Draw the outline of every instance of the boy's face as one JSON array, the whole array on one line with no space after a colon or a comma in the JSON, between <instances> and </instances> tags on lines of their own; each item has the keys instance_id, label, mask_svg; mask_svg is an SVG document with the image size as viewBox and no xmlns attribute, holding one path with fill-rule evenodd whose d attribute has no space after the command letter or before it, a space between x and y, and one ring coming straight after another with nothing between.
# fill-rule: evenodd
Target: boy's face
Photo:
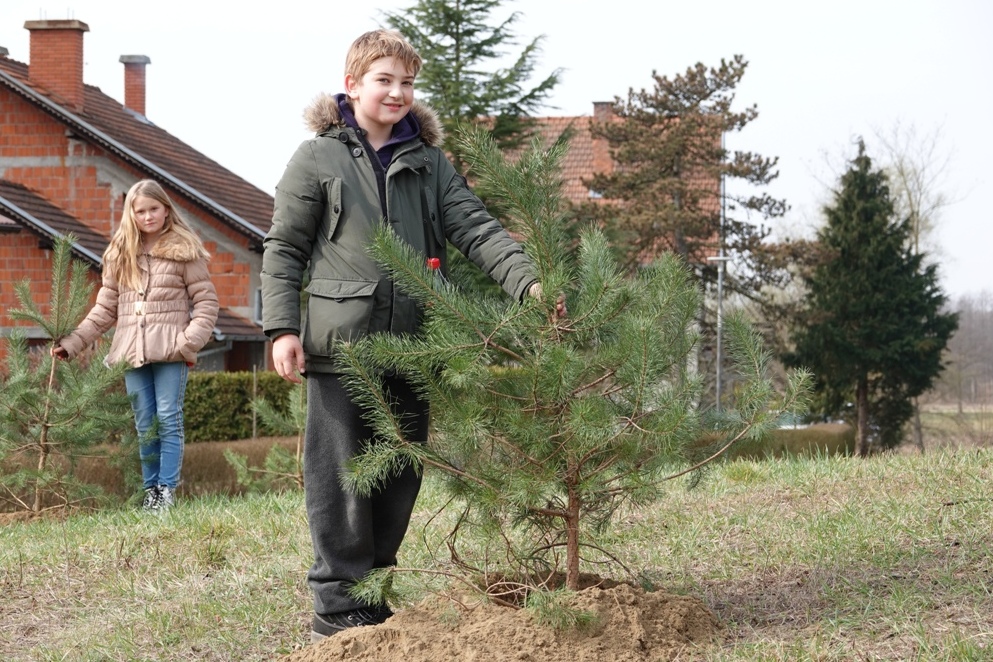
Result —
<instances>
[{"instance_id":1,"label":"boy's face","mask_svg":"<svg viewBox=\"0 0 993 662\"><path fill-rule=\"evenodd\" d=\"M382 58L373 62L369 69L361 78L357 79L350 74L345 76L346 93L351 101L356 120L359 126L374 135L390 129L408 113L413 102L415 76L394 58Z\"/></svg>"}]
</instances>

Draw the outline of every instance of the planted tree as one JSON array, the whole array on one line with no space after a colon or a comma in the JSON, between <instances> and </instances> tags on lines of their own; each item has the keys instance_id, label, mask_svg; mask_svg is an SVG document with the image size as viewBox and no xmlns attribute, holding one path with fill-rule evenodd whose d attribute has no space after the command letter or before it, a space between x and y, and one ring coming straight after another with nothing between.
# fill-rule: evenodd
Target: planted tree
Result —
<instances>
[{"instance_id":1,"label":"planted tree","mask_svg":"<svg viewBox=\"0 0 993 662\"><path fill-rule=\"evenodd\" d=\"M102 363L106 347L86 360L65 363L50 356L48 344L32 349L23 330L15 329L7 340L6 376L0 376L0 462L5 469L0 475L0 498L12 507L37 512L48 506L69 506L100 495L99 487L88 483L74 471L82 457L109 459L134 456L129 449L107 442L116 442L133 435L133 420L129 400L123 388L123 366L108 368ZM87 265L72 258L73 237L56 239L52 254L52 286L47 308L33 299L28 280L15 286L21 308L8 312L13 319L29 321L51 339L61 338L73 330L89 309L92 286L87 279Z\"/></svg>"},{"instance_id":2,"label":"planted tree","mask_svg":"<svg viewBox=\"0 0 993 662\"><path fill-rule=\"evenodd\" d=\"M926 253L918 252L910 241L911 219L897 219L885 172L874 168L861 141L856 158L841 178L832 204L824 208L827 223L818 233L823 259L804 279L807 287L805 312L793 334L796 349L784 357L788 364L808 366L815 374L816 409L822 416L850 418L856 427L856 453L865 457L871 450L895 447L902 439L902 429L913 413L912 400L929 389L942 370L942 355L957 324L956 314L945 312L946 298L939 286L936 265L926 265Z\"/></svg>"},{"instance_id":3,"label":"planted tree","mask_svg":"<svg viewBox=\"0 0 993 662\"><path fill-rule=\"evenodd\" d=\"M754 331L733 314L728 321L729 349L741 374L735 407L718 412L700 410L701 377L693 371L694 321L701 303L700 292L682 259L667 253L634 276L625 276L600 230L586 229L574 257L563 241L559 164L565 145L548 148L536 142L514 163L507 163L491 138L477 130L462 135L461 148L480 177L479 185L509 208L543 288L542 299L519 302L490 297L468 288L457 273L445 281L387 229L380 232L370 249L400 287L423 304L425 318L420 335L375 335L342 347L351 391L367 407L379 438L353 463L345 479L350 488L366 494L406 463L444 475L446 488L462 512L450 539L457 572L484 576L506 599L508 583L530 590L561 574L568 589L578 589L584 560L615 560L604 543L616 511L625 504L644 505L657 501L668 477L695 473L735 442L760 439L776 421L776 411L799 407L807 377L802 370L793 374L786 394L778 395L764 373L768 359ZM402 371L432 402L433 432L427 445L411 442L379 389L377 376L384 370ZM476 541L505 542L500 570L492 569L493 556L456 547L459 539L470 528ZM558 316L558 297L566 297L568 315Z\"/></svg>"}]
</instances>

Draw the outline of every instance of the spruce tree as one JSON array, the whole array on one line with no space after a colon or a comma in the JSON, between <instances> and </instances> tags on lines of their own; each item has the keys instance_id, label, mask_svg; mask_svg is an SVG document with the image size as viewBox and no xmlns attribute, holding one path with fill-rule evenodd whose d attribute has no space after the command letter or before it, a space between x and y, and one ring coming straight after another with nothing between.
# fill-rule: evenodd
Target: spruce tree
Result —
<instances>
[{"instance_id":1,"label":"spruce tree","mask_svg":"<svg viewBox=\"0 0 993 662\"><path fill-rule=\"evenodd\" d=\"M13 508L37 512L48 506L71 506L99 496L100 490L75 473L76 462L84 456L116 461L124 457L135 458L134 445L114 443L129 439L133 442L134 426L130 403L123 387L123 366L108 368L103 363L106 347L87 358L66 362L55 359L49 355L50 344L32 348L23 330L15 329L7 340L6 374L0 376L0 466L7 468L0 475L0 499ZM72 235L56 240L53 248L51 292L46 306L33 300L29 281L23 281L15 287L21 308L9 312L12 319L28 321L50 338L57 339L71 332L87 312L92 292L85 264L72 258Z\"/></svg>"},{"instance_id":2,"label":"spruce tree","mask_svg":"<svg viewBox=\"0 0 993 662\"><path fill-rule=\"evenodd\" d=\"M823 416L853 418L857 431L856 452L863 457L874 448L890 448L902 440L902 428L912 414L912 399L929 389L942 370L942 354L957 325L956 315L943 311L947 299L940 289L935 265L926 265L926 253L917 252L908 240L911 230L909 219L897 220L885 172L874 168L861 140L857 155L834 194L833 203L824 209L826 224L817 235L823 260L804 278L807 287L806 310L793 335L796 349L785 357L788 364L807 366L816 376L817 409ZM854 412L848 413L847 402L854 404Z\"/></svg>"},{"instance_id":3,"label":"spruce tree","mask_svg":"<svg viewBox=\"0 0 993 662\"><path fill-rule=\"evenodd\" d=\"M444 280L386 228L381 231L370 249L401 289L422 302L426 316L419 335L374 335L340 348L347 359L349 388L370 413L381 440L353 462L345 479L350 488L367 494L405 463L441 474L453 500L464 510L451 537L456 568L492 577L492 558L507 559L499 575L532 587L561 572L569 589L578 589L582 560L615 561L605 546L613 516L623 504L650 505L660 496L669 473L693 474L735 440L758 439L776 423L776 410L793 409L804 394L805 373L795 373L785 396L777 395L765 374L768 358L753 330L734 315L729 318L730 351L741 374L735 409L719 413L700 410L701 378L692 369L695 343L694 320L702 301L691 275L678 257L666 254L631 278L624 275L600 230L584 230L575 255L564 240L559 163L566 145L547 148L536 140L514 164L508 163L489 136L478 130L462 134L461 148L491 195L498 196L525 237L525 249L535 262L543 298L516 302L479 293L456 272ZM408 376L432 403L432 436L427 444L410 443L379 388L377 374L394 369ZM455 551L456 540L471 527L477 544ZM560 318L555 303L564 294L569 312ZM719 442L706 450L700 442L709 436ZM489 547L500 541L508 546L496 553Z\"/></svg>"}]
</instances>

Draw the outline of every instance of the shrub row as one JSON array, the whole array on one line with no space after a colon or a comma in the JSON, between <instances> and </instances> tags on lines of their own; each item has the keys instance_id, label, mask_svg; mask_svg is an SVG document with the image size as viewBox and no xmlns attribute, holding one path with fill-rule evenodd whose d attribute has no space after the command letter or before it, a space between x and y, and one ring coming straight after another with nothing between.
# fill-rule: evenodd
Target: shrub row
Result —
<instances>
[{"instance_id":1,"label":"shrub row","mask_svg":"<svg viewBox=\"0 0 993 662\"><path fill-rule=\"evenodd\" d=\"M186 442L223 441L246 439L267 434L260 421L255 421L251 402L256 399L266 399L278 409L285 409L292 385L281 378L273 371L257 372L194 372L190 373L185 399Z\"/></svg>"}]
</instances>

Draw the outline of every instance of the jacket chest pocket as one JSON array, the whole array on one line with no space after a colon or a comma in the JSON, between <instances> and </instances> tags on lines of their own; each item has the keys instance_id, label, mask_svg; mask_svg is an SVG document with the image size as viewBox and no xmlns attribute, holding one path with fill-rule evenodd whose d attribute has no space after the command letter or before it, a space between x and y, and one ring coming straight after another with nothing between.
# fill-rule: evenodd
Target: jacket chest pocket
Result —
<instances>
[{"instance_id":1,"label":"jacket chest pocket","mask_svg":"<svg viewBox=\"0 0 993 662\"><path fill-rule=\"evenodd\" d=\"M327 227L324 233L326 239L330 242L332 240L342 214L342 180L336 177L324 182L324 192L326 200L326 210L325 215Z\"/></svg>"},{"instance_id":2,"label":"jacket chest pocket","mask_svg":"<svg viewBox=\"0 0 993 662\"><path fill-rule=\"evenodd\" d=\"M421 188L422 222L425 230L427 253L432 256L438 256L444 252L446 241L443 222L434 191L428 187Z\"/></svg>"}]
</instances>

